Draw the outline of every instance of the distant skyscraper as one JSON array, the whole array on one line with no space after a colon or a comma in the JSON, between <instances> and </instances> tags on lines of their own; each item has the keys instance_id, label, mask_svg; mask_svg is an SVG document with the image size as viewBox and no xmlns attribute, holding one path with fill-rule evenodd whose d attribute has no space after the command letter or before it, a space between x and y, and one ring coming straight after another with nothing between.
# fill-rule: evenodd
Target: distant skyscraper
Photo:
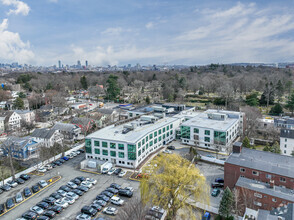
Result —
<instances>
[{"instance_id":1,"label":"distant skyscraper","mask_svg":"<svg viewBox=\"0 0 294 220\"><path fill-rule=\"evenodd\" d=\"M88 61L86 59L85 64L85 66L88 67Z\"/></svg>"},{"instance_id":2,"label":"distant skyscraper","mask_svg":"<svg viewBox=\"0 0 294 220\"><path fill-rule=\"evenodd\" d=\"M81 63L79 59L77 62L77 66L80 67L81 67Z\"/></svg>"},{"instance_id":3,"label":"distant skyscraper","mask_svg":"<svg viewBox=\"0 0 294 220\"><path fill-rule=\"evenodd\" d=\"M61 67L61 61L59 59L58 64L59 70Z\"/></svg>"}]
</instances>

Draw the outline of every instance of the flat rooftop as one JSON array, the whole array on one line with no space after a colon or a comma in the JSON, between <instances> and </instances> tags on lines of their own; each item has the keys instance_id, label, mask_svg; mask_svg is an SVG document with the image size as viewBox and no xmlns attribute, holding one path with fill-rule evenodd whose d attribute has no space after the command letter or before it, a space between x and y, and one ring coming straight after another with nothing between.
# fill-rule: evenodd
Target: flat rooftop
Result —
<instances>
[{"instance_id":1,"label":"flat rooftop","mask_svg":"<svg viewBox=\"0 0 294 220\"><path fill-rule=\"evenodd\" d=\"M260 151L243 147L241 153L232 153L226 161L225 163L227 163L258 170L289 177L294 179L294 157L291 157L277 154L263 151Z\"/></svg>"},{"instance_id":2,"label":"flat rooftop","mask_svg":"<svg viewBox=\"0 0 294 220\"><path fill-rule=\"evenodd\" d=\"M87 136L86 138L94 138L112 141L117 141L130 143L134 143L141 139L142 138L148 133L156 130L168 124L176 121L180 119L172 117L166 117L164 118L159 120L153 123L140 126L139 125L133 130L132 130L125 134L122 133L124 125L134 123L138 124L140 123L140 119L116 126L112 125L101 129Z\"/></svg>"},{"instance_id":3,"label":"flat rooftop","mask_svg":"<svg viewBox=\"0 0 294 220\"><path fill-rule=\"evenodd\" d=\"M207 113L205 112L203 113L201 113L189 120L183 123L182 122L182 126L192 126L196 127L205 128L211 129L219 131L226 131L240 119L236 118L226 118L226 120L221 120L209 119Z\"/></svg>"},{"instance_id":4,"label":"flat rooftop","mask_svg":"<svg viewBox=\"0 0 294 220\"><path fill-rule=\"evenodd\" d=\"M276 197L284 199L289 201L294 202L294 191L289 189L277 186L275 186L272 188L270 188L268 184L254 180L242 177L239 177L238 182L237 180L236 186L237 186L251 190Z\"/></svg>"}]
</instances>

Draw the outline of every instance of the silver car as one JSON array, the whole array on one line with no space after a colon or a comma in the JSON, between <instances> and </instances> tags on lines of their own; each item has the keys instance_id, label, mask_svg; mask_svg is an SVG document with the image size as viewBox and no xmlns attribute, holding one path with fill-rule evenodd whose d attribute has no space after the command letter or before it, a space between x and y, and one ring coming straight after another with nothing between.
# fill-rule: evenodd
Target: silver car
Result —
<instances>
[{"instance_id":1,"label":"silver car","mask_svg":"<svg viewBox=\"0 0 294 220\"><path fill-rule=\"evenodd\" d=\"M24 199L21 193L22 192L18 192L15 197L16 204L17 203L19 203L23 201Z\"/></svg>"},{"instance_id":2,"label":"silver car","mask_svg":"<svg viewBox=\"0 0 294 220\"><path fill-rule=\"evenodd\" d=\"M76 200L80 197L78 195L72 192L68 192L66 195L66 197L69 197L75 199Z\"/></svg>"},{"instance_id":3,"label":"silver car","mask_svg":"<svg viewBox=\"0 0 294 220\"><path fill-rule=\"evenodd\" d=\"M39 215L43 214L44 212L44 210L38 206L34 206L30 208L31 211L37 213Z\"/></svg>"}]
</instances>

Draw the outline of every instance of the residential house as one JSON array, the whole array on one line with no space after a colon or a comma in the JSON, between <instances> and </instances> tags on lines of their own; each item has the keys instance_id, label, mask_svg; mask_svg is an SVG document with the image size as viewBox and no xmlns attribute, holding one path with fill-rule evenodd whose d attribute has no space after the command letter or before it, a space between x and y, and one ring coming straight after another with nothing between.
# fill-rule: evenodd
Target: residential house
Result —
<instances>
[{"instance_id":1,"label":"residential house","mask_svg":"<svg viewBox=\"0 0 294 220\"><path fill-rule=\"evenodd\" d=\"M290 203L290 204L279 207L270 211L261 209L255 210L248 208L247 207L243 217L242 220L294 220L294 207L293 203Z\"/></svg>"},{"instance_id":2,"label":"residential house","mask_svg":"<svg viewBox=\"0 0 294 220\"><path fill-rule=\"evenodd\" d=\"M97 111L98 112L102 114L103 116L104 114L104 119L102 120L109 120L110 122L114 122L118 121L119 117L119 115L117 111L113 109L102 108L98 108Z\"/></svg>"},{"instance_id":3,"label":"residential house","mask_svg":"<svg viewBox=\"0 0 294 220\"><path fill-rule=\"evenodd\" d=\"M42 142L43 146L47 147L51 147L56 143L62 145L63 137L63 136L59 131L59 130L44 128L40 128L42 129L35 129L33 133L30 136L34 138L37 141Z\"/></svg>"},{"instance_id":4,"label":"residential house","mask_svg":"<svg viewBox=\"0 0 294 220\"><path fill-rule=\"evenodd\" d=\"M25 121L27 123L35 123L35 113L34 111L26 110L15 110L16 113L20 115L21 119Z\"/></svg>"},{"instance_id":5,"label":"residential house","mask_svg":"<svg viewBox=\"0 0 294 220\"><path fill-rule=\"evenodd\" d=\"M293 156L294 150L294 130L290 129L283 129L283 127L280 131L280 145L281 153L282 155Z\"/></svg>"},{"instance_id":6,"label":"residential house","mask_svg":"<svg viewBox=\"0 0 294 220\"><path fill-rule=\"evenodd\" d=\"M4 133L5 129L5 117L0 117L0 132L1 134Z\"/></svg>"},{"instance_id":7,"label":"residential house","mask_svg":"<svg viewBox=\"0 0 294 220\"><path fill-rule=\"evenodd\" d=\"M83 134L89 131L92 127L94 123L94 120L89 118L81 117L74 117L71 121L71 123L80 127Z\"/></svg>"},{"instance_id":8,"label":"residential house","mask_svg":"<svg viewBox=\"0 0 294 220\"><path fill-rule=\"evenodd\" d=\"M41 143L35 140L31 137L9 137L2 145L1 147L3 151L3 155L8 157L10 150L11 152L12 157L18 160L28 160L30 159L39 157L39 149L41 145Z\"/></svg>"},{"instance_id":9,"label":"residential house","mask_svg":"<svg viewBox=\"0 0 294 220\"><path fill-rule=\"evenodd\" d=\"M15 112L11 111L3 111L1 112L0 113L0 117L4 117L5 118L4 122L5 130L13 130L17 128L20 128L21 126L21 122L20 124L21 118L21 116Z\"/></svg>"},{"instance_id":10,"label":"residential house","mask_svg":"<svg viewBox=\"0 0 294 220\"><path fill-rule=\"evenodd\" d=\"M71 124L61 123L56 123L53 127L53 129L58 130L59 130L60 133L63 134L65 142L66 141L73 142L73 141L80 140L82 138L81 133L81 128L79 126Z\"/></svg>"}]
</instances>

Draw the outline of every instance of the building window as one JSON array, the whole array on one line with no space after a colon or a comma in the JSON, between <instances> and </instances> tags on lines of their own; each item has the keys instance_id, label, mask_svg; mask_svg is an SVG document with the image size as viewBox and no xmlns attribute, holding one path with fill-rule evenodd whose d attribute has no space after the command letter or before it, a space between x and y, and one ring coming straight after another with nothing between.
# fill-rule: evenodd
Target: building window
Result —
<instances>
[{"instance_id":1,"label":"building window","mask_svg":"<svg viewBox=\"0 0 294 220\"><path fill-rule=\"evenodd\" d=\"M171 130L173 128L173 124L171 124L170 127Z\"/></svg>"},{"instance_id":2,"label":"building window","mask_svg":"<svg viewBox=\"0 0 294 220\"><path fill-rule=\"evenodd\" d=\"M170 132L170 135L174 134L173 133L172 129Z\"/></svg>"},{"instance_id":3,"label":"building window","mask_svg":"<svg viewBox=\"0 0 294 220\"><path fill-rule=\"evenodd\" d=\"M145 151L145 147L143 147L142 152L143 154Z\"/></svg>"},{"instance_id":4,"label":"building window","mask_svg":"<svg viewBox=\"0 0 294 220\"><path fill-rule=\"evenodd\" d=\"M252 171L252 174L258 176L259 174L259 172L257 171Z\"/></svg>"},{"instance_id":5,"label":"building window","mask_svg":"<svg viewBox=\"0 0 294 220\"><path fill-rule=\"evenodd\" d=\"M141 146L141 142L138 143L138 148L142 147Z\"/></svg>"},{"instance_id":6,"label":"building window","mask_svg":"<svg viewBox=\"0 0 294 220\"><path fill-rule=\"evenodd\" d=\"M210 137L205 137L204 140L206 142L210 142Z\"/></svg>"},{"instance_id":7,"label":"building window","mask_svg":"<svg viewBox=\"0 0 294 220\"><path fill-rule=\"evenodd\" d=\"M100 154L100 149L95 148L95 154Z\"/></svg>"},{"instance_id":8,"label":"building window","mask_svg":"<svg viewBox=\"0 0 294 220\"><path fill-rule=\"evenodd\" d=\"M85 146L91 147L91 140L89 139L85 139Z\"/></svg>"},{"instance_id":9,"label":"building window","mask_svg":"<svg viewBox=\"0 0 294 220\"><path fill-rule=\"evenodd\" d=\"M247 170L244 168L240 168L240 172L244 172L243 173Z\"/></svg>"},{"instance_id":10,"label":"building window","mask_svg":"<svg viewBox=\"0 0 294 220\"><path fill-rule=\"evenodd\" d=\"M272 175L270 174L266 174L266 178L269 179L273 178L272 177Z\"/></svg>"},{"instance_id":11,"label":"building window","mask_svg":"<svg viewBox=\"0 0 294 220\"><path fill-rule=\"evenodd\" d=\"M141 154L141 150L138 151L138 156L142 155Z\"/></svg>"},{"instance_id":12,"label":"building window","mask_svg":"<svg viewBox=\"0 0 294 220\"><path fill-rule=\"evenodd\" d=\"M225 145L226 143L226 132L214 131L214 143L217 144L221 144Z\"/></svg>"},{"instance_id":13,"label":"building window","mask_svg":"<svg viewBox=\"0 0 294 220\"><path fill-rule=\"evenodd\" d=\"M288 151L284 150L284 154L286 154L286 152Z\"/></svg>"},{"instance_id":14,"label":"building window","mask_svg":"<svg viewBox=\"0 0 294 220\"><path fill-rule=\"evenodd\" d=\"M286 178L282 177L280 177L280 182L286 182Z\"/></svg>"},{"instance_id":15,"label":"building window","mask_svg":"<svg viewBox=\"0 0 294 220\"><path fill-rule=\"evenodd\" d=\"M197 134L199 133L199 129L198 128L194 128L194 133L198 133Z\"/></svg>"},{"instance_id":16,"label":"building window","mask_svg":"<svg viewBox=\"0 0 294 220\"><path fill-rule=\"evenodd\" d=\"M158 143L157 142L157 138L154 139L154 144Z\"/></svg>"},{"instance_id":17,"label":"building window","mask_svg":"<svg viewBox=\"0 0 294 220\"><path fill-rule=\"evenodd\" d=\"M110 148L115 149L116 148L116 144L114 143L110 143Z\"/></svg>"},{"instance_id":18,"label":"building window","mask_svg":"<svg viewBox=\"0 0 294 220\"><path fill-rule=\"evenodd\" d=\"M165 131L165 126L163 129L163 134ZM189 129L190 129L190 128L189 127Z\"/></svg>"},{"instance_id":19,"label":"building window","mask_svg":"<svg viewBox=\"0 0 294 220\"><path fill-rule=\"evenodd\" d=\"M244 175L240 175L240 177L245 178L245 176Z\"/></svg>"},{"instance_id":20,"label":"building window","mask_svg":"<svg viewBox=\"0 0 294 220\"><path fill-rule=\"evenodd\" d=\"M262 203L255 201L254 200L254 205L259 206L261 207L262 205Z\"/></svg>"},{"instance_id":21,"label":"building window","mask_svg":"<svg viewBox=\"0 0 294 220\"><path fill-rule=\"evenodd\" d=\"M205 135L210 135L210 130L205 130Z\"/></svg>"},{"instance_id":22,"label":"building window","mask_svg":"<svg viewBox=\"0 0 294 220\"><path fill-rule=\"evenodd\" d=\"M285 137L285 142L287 142L287 139Z\"/></svg>"},{"instance_id":23,"label":"building window","mask_svg":"<svg viewBox=\"0 0 294 220\"><path fill-rule=\"evenodd\" d=\"M110 156L115 157L116 157L116 151L110 151Z\"/></svg>"},{"instance_id":24,"label":"building window","mask_svg":"<svg viewBox=\"0 0 294 220\"><path fill-rule=\"evenodd\" d=\"M161 136L159 136L158 141L161 141L162 137L161 139Z\"/></svg>"},{"instance_id":25,"label":"building window","mask_svg":"<svg viewBox=\"0 0 294 220\"><path fill-rule=\"evenodd\" d=\"M166 136L169 137L169 132L168 133L167 131Z\"/></svg>"},{"instance_id":26,"label":"building window","mask_svg":"<svg viewBox=\"0 0 294 220\"><path fill-rule=\"evenodd\" d=\"M262 194L256 193L254 193L254 196L260 198L262 198Z\"/></svg>"},{"instance_id":27,"label":"building window","mask_svg":"<svg viewBox=\"0 0 294 220\"><path fill-rule=\"evenodd\" d=\"M163 134L163 138L164 140L166 136L164 135L166 134Z\"/></svg>"},{"instance_id":28,"label":"building window","mask_svg":"<svg viewBox=\"0 0 294 220\"><path fill-rule=\"evenodd\" d=\"M158 133L159 131L159 136L161 133L161 129L159 129Z\"/></svg>"},{"instance_id":29,"label":"building window","mask_svg":"<svg viewBox=\"0 0 294 220\"><path fill-rule=\"evenodd\" d=\"M124 144L118 144L118 149L120 150L124 150Z\"/></svg>"},{"instance_id":30,"label":"building window","mask_svg":"<svg viewBox=\"0 0 294 220\"><path fill-rule=\"evenodd\" d=\"M94 141L94 146L99 147L100 146L100 142L98 141Z\"/></svg>"},{"instance_id":31,"label":"building window","mask_svg":"<svg viewBox=\"0 0 294 220\"><path fill-rule=\"evenodd\" d=\"M118 152L119 159L120 158L124 158L124 152Z\"/></svg>"},{"instance_id":32,"label":"building window","mask_svg":"<svg viewBox=\"0 0 294 220\"><path fill-rule=\"evenodd\" d=\"M104 156L108 156L108 150L103 150L102 153Z\"/></svg>"},{"instance_id":33,"label":"building window","mask_svg":"<svg viewBox=\"0 0 294 220\"><path fill-rule=\"evenodd\" d=\"M148 136L146 136L146 144L148 140Z\"/></svg>"},{"instance_id":34,"label":"building window","mask_svg":"<svg viewBox=\"0 0 294 220\"><path fill-rule=\"evenodd\" d=\"M157 131L154 132L154 137L158 136L157 135Z\"/></svg>"},{"instance_id":35,"label":"building window","mask_svg":"<svg viewBox=\"0 0 294 220\"><path fill-rule=\"evenodd\" d=\"M277 202L276 198L272 198L273 203L274 202Z\"/></svg>"},{"instance_id":36,"label":"building window","mask_svg":"<svg viewBox=\"0 0 294 220\"><path fill-rule=\"evenodd\" d=\"M108 143L106 142L102 142L102 147L108 148L106 147L108 147Z\"/></svg>"},{"instance_id":37,"label":"building window","mask_svg":"<svg viewBox=\"0 0 294 220\"><path fill-rule=\"evenodd\" d=\"M150 148L153 144L153 141L150 141L149 144Z\"/></svg>"},{"instance_id":38,"label":"building window","mask_svg":"<svg viewBox=\"0 0 294 220\"><path fill-rule=\"evenodd\" d=\"M287 144L286 145L285 143L284 148L287 148Z\"/></svg>"},{"instance_id":39,"label":"building window","mask_svg":"<svg viewBox=\"0 0 294 220\"><path fill-rule=\"evenodd\" d=\"M169 126L167 126L166 128L167 132L169 130Z\"/></svg>"},{"instance_id":40,"label":"building window","mask_svg":"<svg viewBox=\"0 0 294 220\"><path fill-rule=\"evenodd\" d=\"M151 140L153 138L153 134L150 134L149 137Z\"/></svg>"},{"instance_id":41,"label":"building window","mask_svg":"<svg viewBox=\"0 0 294 220\"><path fill-rule=\"evenodd\" d=\"M136 160L136 147L137 146L133 145L128 144L128 160Z\"/></svg>"},{"instance_id":42,"label":"building window","mask_svg":"<svg viewBox=\"0 0 294 220\"><path fill-rule=\"evenodd\" d=\"M85 149L86 153L90 153L91 155L92 151L92 148L88 146L86 146Z\"/></svg>"},{"instance_id":43,"label":"building window","mask_svg":"<svg viewBox=\"0 0 294 220\"><path fill-rule=\"evenodd\" d=\"M143 139L142 142L142 147L145 143L145 139Z\"/></svg>"}]
</instances>

